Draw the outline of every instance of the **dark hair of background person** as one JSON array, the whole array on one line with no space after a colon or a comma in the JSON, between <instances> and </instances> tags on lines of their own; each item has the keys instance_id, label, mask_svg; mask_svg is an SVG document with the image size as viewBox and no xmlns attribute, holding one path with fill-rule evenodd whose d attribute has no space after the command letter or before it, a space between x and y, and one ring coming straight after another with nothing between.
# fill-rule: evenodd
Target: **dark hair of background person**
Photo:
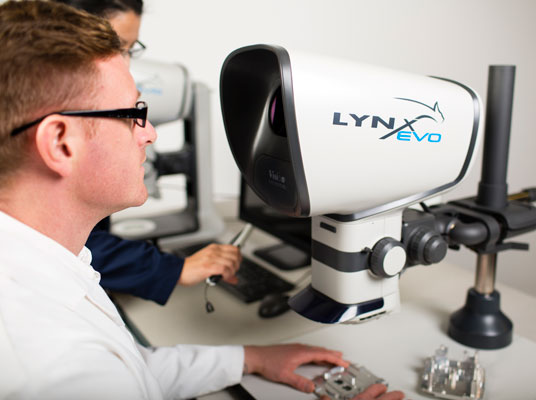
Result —
<instances>
[{"instance_id":1,"label":"dark hair of background person","mask_svg":"<svg viewBox=\"0 0 536 400\"><path fill-rule=\"evenodd\" d=\"M142 15L143 9L143 0L53 0L53 1L69 5L76 8L83 10L103 18L110 18L117 12L125 12L132 11L139 16Z\"/></svg>"}]
</instances>

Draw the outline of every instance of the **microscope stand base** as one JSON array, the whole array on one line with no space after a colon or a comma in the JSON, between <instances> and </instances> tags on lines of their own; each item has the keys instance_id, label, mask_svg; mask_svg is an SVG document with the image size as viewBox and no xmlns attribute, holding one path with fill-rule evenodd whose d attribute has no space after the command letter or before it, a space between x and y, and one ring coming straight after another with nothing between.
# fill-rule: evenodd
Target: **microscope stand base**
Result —
<instances>
[{"instance_id":1,"label":"microscope stand base","mask_svg":"<svg viewBox=\"0 0 536 400\"><path fill-rule=\"evenodd\" d=\"M448 331L448 335L459 343L475 348L486 349L498 349L508 346L512 341L513 324L500 310L500 296L499 292L495 291L488 295L482 294L471 288L468 292L466 302L463 308L453 313L450 318Z\"/></svg>"}]
</instances>

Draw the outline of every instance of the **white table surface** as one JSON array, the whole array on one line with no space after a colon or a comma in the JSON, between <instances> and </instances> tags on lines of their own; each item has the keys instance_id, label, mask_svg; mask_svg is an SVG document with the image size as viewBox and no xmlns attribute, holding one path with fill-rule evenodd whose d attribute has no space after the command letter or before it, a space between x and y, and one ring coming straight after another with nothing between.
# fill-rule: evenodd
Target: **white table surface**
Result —
<instances>
[{"instance_id":1,"label":"white table surface","mask_svg":"<svg viewBox=\"0 0 536 400\"><path fill-rule=\"evenodd\" d=\"M423 307L416 303L405 304L401 312L359 325L340 325L318 330L293 339L303 343L341 349L349 361L362 365L388 382L391 389L402 390L408 399L430 399L418 391L421 372L425 358L432 356L441 343L449 348L448 357L459 361L464 358L464 349L470 356L474 355L475 350L464 346L452 340L444 333L442 321L432 308ZM486 372L485 399L502 400L527 400L536 398L533 382L536 377L534 370L534 361L536 357L536 343L516 334L511 345L501 350L480 350L478 354L479 359ZM254 376L245 376L241 385L257 399L273 399L284 400L315 399L314 395L302 394L283 385L275 384ZM306 368L302 374L312 378L326 369L318 368Z\"/></svg>"},{"instance_id":2,"label":"white table surface","mask_svg":"<svg viewBox=\"0 0 536 400\"><path fill-rule=\"evenodd\" d=\"M265 344L297 341L340 349L349 360L363 365L389 382L391 388L403 389L409 398L416 399L424 398L416 392L419 374L424 358L431 356L442 343L449 346L449 357L460 359L465 347L451 340L446 334L449 315L464 304L467 290L474 284L474 271L443 262L437 265L413 267L404 273L400 281L402 311L361 324L348 326L341 325L327 326L312 322L290 311L273 319L262 319L257 315L258 303L244 304L218 287L209 289L208 295L217 310L209 315L204 310L203 285L176 289L165 306L126 295L115 296L129 317L153 345L172 345L178 343L217 344ZM532 390L532 381L536 379L533 364L536 359L536 298L504 285L496 287L501 294L501 308L514 324L514 343L503 350L480 350L481 362L487 372L486 399L525 400L536 399L536 390ZM243 379L243 386L258 399L312 398L285 387L264 381L260 378L248 376ZM243 253L291 281L297 281L308 268L290 272L281 272L251 254L256 248L277 243L274 238L255 230L243 249ZM221 241L229 240L243 225L239 222L230 223ZM231 398L223 393L204 397L211 400ZM317 373L309 369L306 373Z\"/></svg>"}]
</instances>

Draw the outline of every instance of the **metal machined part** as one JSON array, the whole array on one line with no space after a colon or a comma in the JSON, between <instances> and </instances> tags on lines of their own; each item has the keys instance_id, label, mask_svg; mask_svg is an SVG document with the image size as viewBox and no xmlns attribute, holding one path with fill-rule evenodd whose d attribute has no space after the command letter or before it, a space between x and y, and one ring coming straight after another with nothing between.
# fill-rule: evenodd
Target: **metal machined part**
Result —
<instances>
[{"instance_id":1,"label":"metal machined part","mask_svg":"<svg viewBox=\"0 0 536 400\"><path fill-rule=\"evenodd\" d=\"M478 361L478 351L471 357L464 350L464 359L460 361L451 360L447 358L448 348L443 345L438 348L433 356L425 360L424 367L421 378L421 383L420 388L422 392L432 395L438 398L458 400L473 399L482 399L484 395L485 377L485 371Z\"/></svg>"},{"instance_id":2,"label":"metal machined part","mask_svg":"<svg viewBox=\"0 0 536 400\"><path fill-rule=\"evenodd\" d=\"M314 378L313 381L316 385L315 390L315 394L319 397L326 396L333 400L348 400L362 392L369 386L376 383L387 385L384 379L377 377L364 367L352 363L348 368L340 367L335 367Z\"/></svg>"}]
</instances>

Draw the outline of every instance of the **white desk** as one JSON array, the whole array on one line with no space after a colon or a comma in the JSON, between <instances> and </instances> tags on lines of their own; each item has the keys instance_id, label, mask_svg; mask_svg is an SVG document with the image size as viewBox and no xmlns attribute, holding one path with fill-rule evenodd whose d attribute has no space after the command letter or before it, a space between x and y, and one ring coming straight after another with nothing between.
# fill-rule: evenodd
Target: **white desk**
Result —
<instances>
[{"instance_id":1,"label":"white desk","mask_svg":"<svg viewBox=\"0 0 536 400\"><path fill-rule=\"evenodd\" d=\"M327 346L343 349L346 357L366 367L389 382L391 388L403 390L409 399L429 399L417 391L424 359L432 355L441 343L449 347L449 358L462 359L464 347L447 337L440 328L442 322L435 318L433 311L410 303L399 313L359 326L339 325L302 335L297 340L310 344ZM501 400L527 400L536 398L533 387L534 373L534 360L536 356L536 343L517 335L512 344L505 349L489 351L479 351L480 364L486 369L486 399ZM246 376L241 384L258 399L274 399L285 400L314 399L316 396L297 393L285 386L272 384L257 377ZM320 369L316 368L314 373L305 375L312 377L319 374ZM470 356L474 354L474 349L468 349Z\"/></svg>"},{"instance_id":2,"label":"white desk","mask_svg":"<svg viewBox=\"0 0 536 400\"><path fill-rule=\"evenodd\" d=\"M131 319L153 345L171 345L177 343L220 344L266 344L287 341L299 341L343 350L347 359L363 365L389 382L392 388L404 390L408 398L417 399L424 398L415 391L424 358L431 356L440 344L449 346L449 357L461 359L463 347L446 336L449 315L464 304L467 289L474 284L474 272L442 262L438 265L414 267L403 274L400 283L402 312L362 324L351 326L327 326L314 323L290 312L273 319L262 319L257 316L258 303L246 305L235 299L218 287L209 290L209 297L217 311L207 315L204 309L203 286L176 289L164 308L152 302L124 295L118 296L118 301ZM501 309L514 322L514 343L505 349L480 352L481 362L487 372L486 399L527 400L536 398L532 385L535 376L532 364L536 357L536 298L501 284L498 288L502 297ZM300 399L301 393L267 382L255 377L245 377L243 385L259 399ZM243 249L244 254L267 266L250 254L258 247L276 243L275 239L255 230ZM221 240L227 240L240 229L241 223L228 223L228 231ZM304 270L281 274L291 281L295 281L303 274ZM207 398L230 398L221 394ZM315 398L309 395L302 398Z\"/></svg>"}]
</instances>

